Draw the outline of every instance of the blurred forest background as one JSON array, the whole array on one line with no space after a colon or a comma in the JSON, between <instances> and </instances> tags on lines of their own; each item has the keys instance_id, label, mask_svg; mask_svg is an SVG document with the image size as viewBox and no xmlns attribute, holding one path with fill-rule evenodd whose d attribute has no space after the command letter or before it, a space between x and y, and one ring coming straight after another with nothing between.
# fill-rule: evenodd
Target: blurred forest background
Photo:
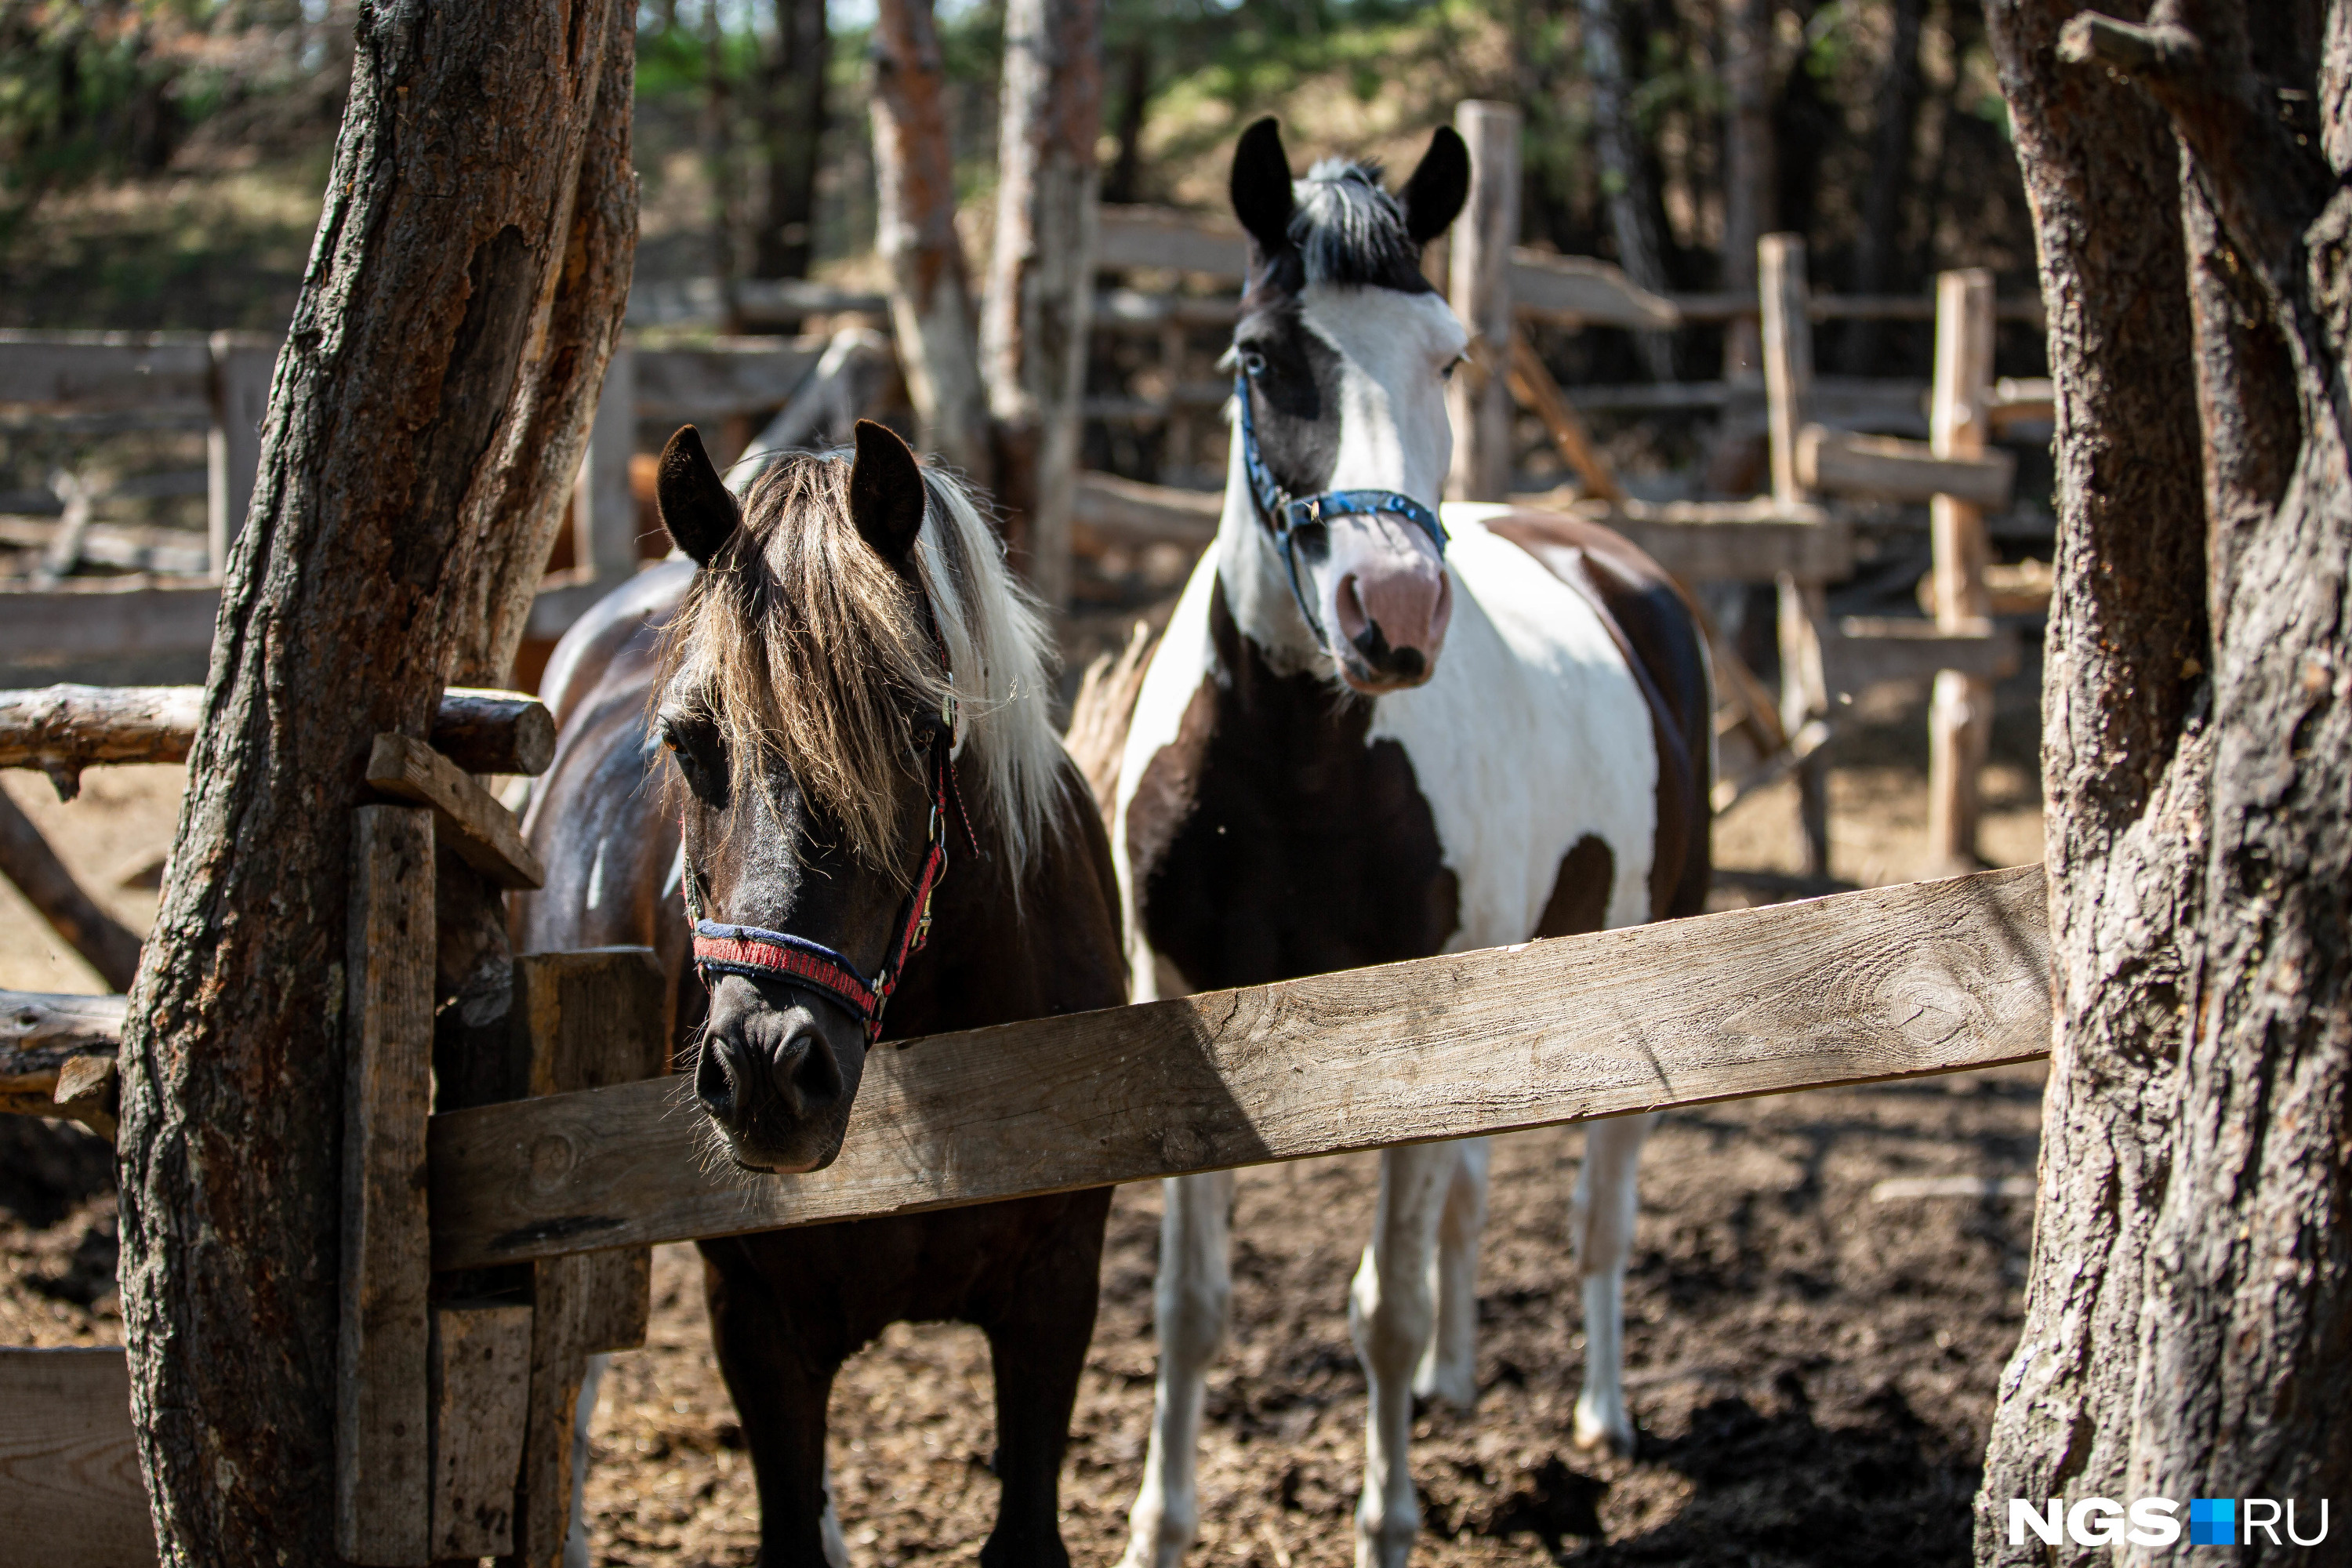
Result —
<instances>
[{"instance_id":1,"label":"blurred forest background","mask_svg":"<svg viewBox=\"0 0 2352 1568\"><path fill-rule=\"evenodd\" d=\"M1737 237L1785 228L1806 236L1816 291L1918 294L1944 267L1991 267L2005 295L2032 292L2031 235L1979 9L1968 0L1108 0L1101 161L1104 198L1218 209L1233 134L1258 113L1279 112L1296 158L1347 150L1409 167L1433 126L1467 96L1515 101L1525 112L1525 241L1620 262L1638 283L1677 293L1753 287ZM353 0L0 0L0 325L44 328L281 328L305 262L349 71ZM878 287L869 121L871 0L655 0L640 8L637 151L645 194L639 281L799 277ZM1002 0L950 0L939 12L967 217L987 223L1002 44ZM1822 368L1850 374L1921 372L1932 330L1927 322L1825 323ZM1634 380L1669 367L1620 333L1594 332L1568 371L1582 379ZM1682 376L1717 374L1721 332L1686 329L1672 347Z\"/></svg>"}]
</instances>

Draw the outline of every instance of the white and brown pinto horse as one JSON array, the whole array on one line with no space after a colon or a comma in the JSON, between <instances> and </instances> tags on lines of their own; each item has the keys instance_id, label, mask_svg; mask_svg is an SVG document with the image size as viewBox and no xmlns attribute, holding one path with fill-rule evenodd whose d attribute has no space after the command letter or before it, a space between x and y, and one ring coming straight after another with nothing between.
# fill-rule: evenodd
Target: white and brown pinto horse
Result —
<instances>
[{"instance_id":1,"label":"white and brown pinto horse","mask_svg":"<svg viewBox=\"0 0 2352 1568\"><path fill-rule=\"evenodd\" d=\"M1328 161L1295 184L1270 119L1240 139L1231 190L1253 252L1235 340L1235 437L1220 533L1188 585L1147 672L1123 758L1113 842L1124 889L1134 992L1226 987L1696 913L1707 889L1712 704L1703 642L1688 606L1656 565L1608 531L1558 516L1437 504L1452 455L1444 384L1466 350L1465 329L1420 272L1420 251L1460 210L1470 174L1460 138L1444 129L1399 196L1381 190L1375 168ZM1408 1446L1414 1392L1473 1403L1476 1237L1484 1218L1486 1149L1475 1141L1385 1151L1373 1233L1350 1293L1350 1325L1369 1381L1366 1475L1357 1519L1359 1563L1401 1564L1418 1530ZM1157 1304L1160 1362L1145 1481L1131 1514L1127 1568L1174 1568L1198 1525L1193 1468L1205 1367L1226 1329L1230 1174L1168 1182ZM1573 1206L1588 1348L1576 1440L1631 1448L1621 1368L1622 1276L1635 1216L1635 1163L1654 1117L1594 1123Z\"/></svg>"}]
</instances>

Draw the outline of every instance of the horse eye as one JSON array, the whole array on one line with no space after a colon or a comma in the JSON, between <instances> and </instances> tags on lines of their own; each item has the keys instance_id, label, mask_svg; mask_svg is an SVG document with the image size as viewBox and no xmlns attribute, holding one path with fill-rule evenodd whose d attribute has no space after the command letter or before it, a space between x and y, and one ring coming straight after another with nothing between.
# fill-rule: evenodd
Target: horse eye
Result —
<instances>
[{"instance_id":1,"label":"horse eye","mask_svg":"<svg viewBox=\"0 0 2352 1568\"><path fill-rule=\"evenodd\" d=\"M1260 376L1265 369L1267 363L1264 354L1257 350L1245 348L1240 351L1239 360L1245 373L1253 377Z\"/></svg>"},{"instance_id":2,"label":"horse eye","mask_svg":"<svg viewBox=\"0 0 2352 1568\"><path fill-rule=\"evenodd\" d=\"M1441 370L1441 378L1447 381L1452 379L1456 370L1466 362L1467 354L1464 353L1456 356Z\"/></svg>"}]
</instances>

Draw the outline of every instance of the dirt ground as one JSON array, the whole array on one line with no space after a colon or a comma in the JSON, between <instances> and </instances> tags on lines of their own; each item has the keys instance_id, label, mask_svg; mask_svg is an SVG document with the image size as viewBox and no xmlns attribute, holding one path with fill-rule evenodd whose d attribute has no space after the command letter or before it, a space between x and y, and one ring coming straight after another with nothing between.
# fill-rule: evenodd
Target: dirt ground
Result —
<instances>
[{"instance_id":1,"label":"dirt ground","mask_svg":"<svg viewBox=\"0 0 2352 1568\"><path fill-rule=\"evenodd\" d=\"M1628 1299L1627 1384L1643 1442L1631 1461L1579 1454L1566 1437L1582 1365L1576 1278L1562 1237L1582 1139L1570 1128L1499 1139L1481 1277L1480 1397L1474 1411L1428 1410L1415 1431L1425 1563L1857 1564L1964 1562L1978 1464L1998 1373L2015 1335L2032 1215L2021 1198L1874 1198L1876 1184L1903 1176L2031 1176L2038 1141L2039 1070L2013 1068L1960 1079L1747 1101L1668 1116L1648 1149ZM1233 1341L1210 1383L1197 1563L1294 1568L1349 1562L1361 1452L1362 1382L1346 1331L1344 1296L1371 1207L1376 1161L1354 1156L1244 1172L1239 1184ZM654 1330L646 1349L615 1357L597 1421L590 1498L600 1563L746 1565L756 1553L756 1501L733 1413L708 1348L698 1259L685 1246L656 1255ZM897 1327L847 1367L835 1391L833 1469L854 1562L862 1567L971 1560L992 1516L990 1375L977 1331L930 1324ZM105 1148L70 1127L0 1117L0 1343L54 1345L116 1342L113 1198ZM1112 1215L1103 1301L1065 1477L1066 1537L1078 1563L1114 1561L1141 1467L1154 1367L1150 1301L1160 1195L1148 1184L1120 1190ZM1893 692L1855 716L1832 775L1832 872L1864 886L1923 875L1925 723L1916 693ZM93 770L80 802L61 805L36 774L0 781L117 915L144 928L180 786L176 769ZM2031 684L2004 688L1983 844L1996 864L2040 857ZM1717 824L1717 861L1749 874L1795 869L1794 793L1785 784L1759 793ZM95 991L96 980L0 885L0 987ZM1721 903L1762 901L1777 889L1755 877L1729 879Z\"/></svg>"}]
</instances>

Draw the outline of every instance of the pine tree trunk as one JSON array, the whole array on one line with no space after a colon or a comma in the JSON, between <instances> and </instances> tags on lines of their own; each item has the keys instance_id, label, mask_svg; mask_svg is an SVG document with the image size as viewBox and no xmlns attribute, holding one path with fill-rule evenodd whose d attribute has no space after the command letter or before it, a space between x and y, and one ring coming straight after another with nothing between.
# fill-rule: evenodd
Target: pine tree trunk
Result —
<instances>
[{"instance_id":1,"label":"pine tree trunk","mask_svg":"<svg viewBox=\"0 0 2352 1568\"><path fill-rule=\"evenodd\" d=\"M1725 121L1724 226L1721 287L1728 292L1753 300L1757 292L1758 241L1774 228L1776 183L1770 97L1771 0L1730 0L1724 9L1723 33L1729 110ZM1740 317L1727 325L1723 373L1727 378L1761 378L1760 329L1756 318Z\"/></svg>"},{"instance_id":2,"label":"pine tree trunk","mask_svg":"<svg viewBox=\"0 0 2352 1568\"><path fill-rule=\"evenodd\" d=\"M276 376L254 509L233 552L167 893L140 972L123 1050L121 1292L141 1458L169 1562L276 1565L333 1560L332 1474L347 853L363 760L377 731L423 733L443 683L503 674L511 662L621 316L635 228L635 182L628 167L634 7L519 3L491 9L387 5L361 12L352 81L318 238Z\"/></svg>"},{"instance_id":3,"label":"pine tree trunk","mask_svg":"<svg viewBox=\"0 0 2352 1568\"><path fill-rule=\"evenodd\" d=\"M1050 607L1065 607L1070 593L1070 537L1097 243L1098 173L1095 145L1101 127L1101 0L1011 0L1007 6L995 232L982 318L983 367L996 434L999 498L1014 521L1014 554L1031 585Z\"/></svg>"},{"instance_id":4,"label":"pine tree trunk","mask_svg":"<svg viewBox=\"0 0 2352 1568\"><path fill-rule=\"evenodd\" d=\"M762 72L761 120L767 177L766 209L755 248L755 274L765 279L806 277L814 255L816 184L827 120L827 71L831 58L824 0L773 0L777 37Z\"/></svg>"},{"instance_id":5,"label":"pine tree trunk","mask_svg":"<svg viewBox=\"0 0 2352 1568\"><path fill-rule=\"evenodd\" d=\"M1852 288L1854 293L1866 296L1887 292L1897 252L1904 196L1909 185L1921 84L1919 53L1926 0L1892 0L1890 52L1881 75L1873 110L1875 127L1870 174L1864 195L1861 227L1856 238ZM1879 321L1867 318L1849 323L1842 360L1849 374L1867 375L1877 356L1883 334Z\"/></svg>"},{"instance_id":6,"label":"pine tree trunk","mask_svg":"<svg viewBox=\"0 0 2352 1568\"><path fill-rule=\"evenodd\" d=\"M1622 268L1632 281L1655 293L1668 292L1661 239L1654 215L1656 204L1633 111L1621 38L1618 0L1580 0L1585 58L1592 91L1596 146L1606 205ZM1650 376L1662 383L1675 378L1670 341L1664 332L1636 333L1636 342Z\"/></svg>"},{"instance_id":7,"label":"pine tree trunk","mask_svg":"<svg viewBox=\"0 0 2352 1568\"><path fill-rule=\"evenodd\" d=\"M941 457L986 489L994 485L994 462L968 273L957 229L953 159L943 96L945 75L930 0L879 0L874 33L875 79L870 109L878 190L877 247L889 268L898 351L919 423L919 446Z\"/></svg>"},{"instance_id":8,"label":"pine tree trunk","mask_svg":"<svg viewBox=\"0 0 2352 1568\"><path fill-rule=\"evenodd\" d=\"M2346 1088L2352 1063L2352 925L2341 893L2352 870L2352 639L2345 599L2352 544L2342 345L2352 341L2352 197L2327 194L2352 162L2347 5L2330 7L2331 50L2295 32L2299 8L2217 4L2158 7L2153 26L2073 25L2066 0L1999 0L1988 12L2039 235L2058 399L2063 531L2044 729L2058 1012L2026 1325L2001 1386L1979 1514L1979 1563L2168 1561L2175 1551L2007 1542L2009 1500L2258 1497L2315 1500L2352 1483L2352 1429L2337 1417L2352 1390L2352 1279ZM2258 1538L2242 1561L2321 1560Z\"/></svg>"}]
</instances>

